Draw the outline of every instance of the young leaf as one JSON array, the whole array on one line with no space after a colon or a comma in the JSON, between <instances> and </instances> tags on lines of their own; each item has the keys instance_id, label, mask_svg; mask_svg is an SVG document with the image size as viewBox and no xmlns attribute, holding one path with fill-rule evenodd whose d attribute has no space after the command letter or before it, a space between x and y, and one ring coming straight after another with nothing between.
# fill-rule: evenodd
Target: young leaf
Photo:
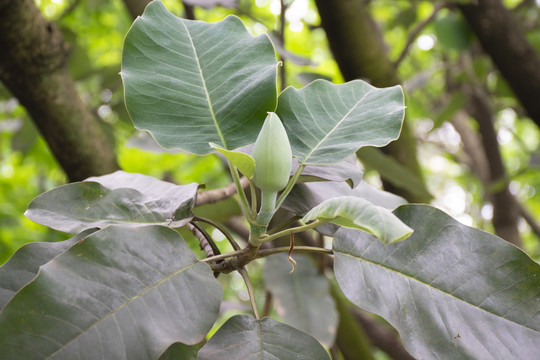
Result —
<instances>
[{"instance_id":1,"label":"young leaf","mask_svg":"<svg viewBox=\"0 0 540 360\"><path fill-rule=\"evenodd\" d=\"M285 254L278 254L270 256L266 259L263 270L264 284L273 296L277 313L285 323L313 336L326 347L331 347L335 339L339 319L334 300L330 293L329 283L326 277L320 273L311 258L304 254L292 254L298 266L294 272L290 273L290 265Z\"/></svg>"},{"instance_id":2,"label":"young leaf","mask_svg":"<svg viewBox=\"0 0 540 360\"><path fill-rule=\"evenodd\" d=\"M213 143L209 143L210 147L218 151L224 156L235 166L247 177L250 178L254 175L255 167L255 162L253 158L249 155L243 152L239 151L232 151L224 149L218 145Z\"/></svg>"},{"instance_id":3,"label":"young leaf","mask_svg":"<svg viewBox=\"0 0 540 360\"><path fill-rule=\"evenodd\" d=\"M260 359L264 360L285 359L312 360L326 360L330 359L324 348L312 337L292 327L278 322L270 318L265 318L261 320L257 320L247 315L236 315L229 319L214 335L200 351L198 359L203 360L241 359L252 360Z\"/></svg>"},{"instance_id":4,"label":"young leaf","mask_svg":"<svg viewBox=\"0 0 540 360\"><path fill-rule=\"evenodd\" d=\"M77 233L90 228L101 228L113 224L122 224L126 226L138 226L146 224L155 224L181 226L191 218L191 211L197 195L198 184L178 185L158 180L152 177L139 174L132 174L120 171L100 177L93 177L81 182L68 184L51 190L40 195L31 202L25 214L31 220L54 229L70 233Z\"/></svg>"},{"instance_id":5,"label":"young leaf","mask_svg":"<svg viewBox=\"0 0 540 360\"><path fill-rule=\"evenodd\" d=\"M301 164L321 165L335 163L346 158L354 153L362 146L383 146L398 138L404 116L404 106L403 93L401 87L397 86L381 89L376 88L360 80L351 81L345 84L336 85L324 80L317 80L299 90L289 87L280 94L276 112L283 121L288 134L293 153Z\"/></svg>"},{"instance_id":6,"label":"young leaf","mask_svg":"<svg viewBox=\"0 0 540 360\"><path fill-rule=\"evenodd\" d=\"M110 226L89 236L41 267L37 277L17 293L0 313L0 347L4 359L94 359L98 358L117 359L155 359L176 341L192 346L202 341L216 319L222 295L221 285L215 279L209 266L198 261L178 233L171 229L161 226L150 226L135 228Z\"/></svg>"},{"instance_id":7,"label":"young leaf","mask_svg":"<svg viewBox=\"0 0 540 360\"><path fill-rule=\"evenodd\" d=\"M540 266L519 249L495 236L459 223L444 213L427 205L406 205L396 209L395 214L416 231L407 241L384 246L374 241L374 237L360 231L342 228L336 234L333 244L335 255L335 274L340 287L351 302L365 310L380 315L392 324L399 332L406 348L417 359L532 359L538 357L538 345L540 341Z\"/></svg>"},{"instance_id":8,"label":"young leaf","mask_svg":"<svg viewBox=\"0 0 540 360\"><path fill-rule=\"evenodd\" d=\"M167 148L181 149L201 155L213 152L208 143L213 142L226 149L231 150L254 142L268 111L273 111L276 103L276 74L277 62L274 49L267 35L254 37L249 34L239 18L232 15L217 23L207 23L179 18L168 12L161 1L153 1L147 7L142 17L137 18L126 36L123 53L121 75L124 83L126 106L137 129L150 131L159 144Z\"/></svg>"},{"instance_id":9,"label":"young leaf","mask_svg":"<svg viewBox=\"0 0 540 360\"><path fill-rule=\"evenodd\" d=\"M406 225L388 210L384 208L373 204L365 199L349 196L345 196L328 199L310 211L303 217L302 221L306 223L312 220L316 219L328 221L341 226L362 230L370 233L376 236L385 244L402 240L408 237L414 231Z\"/></svg>"}]
</instances>

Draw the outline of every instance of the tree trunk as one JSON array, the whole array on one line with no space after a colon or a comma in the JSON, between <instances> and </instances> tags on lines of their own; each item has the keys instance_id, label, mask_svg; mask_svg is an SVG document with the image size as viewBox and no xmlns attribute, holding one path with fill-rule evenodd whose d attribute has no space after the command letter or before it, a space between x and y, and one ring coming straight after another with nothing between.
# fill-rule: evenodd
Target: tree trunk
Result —
<instances>
[{"instance_id":1,"label":"tree trunk","mask_svg":"<svg viewBox=\"0 0 540 360\"><path fill-rule=\"evenodd\" d=\"M317 5L321 19L321 23L327 35L331 50L343 75L346 80L363 79L378 87L392 86L400 83L392 63L387 55L386 46L382 38L381 34L368 9L365 1L359 0L316 0ZM416 142L407 122L405 121L399 139L384 148L384 152L392 156L405 166L419 179L424 179L416 155ZM411 202L427 202L431 200L403 190L385 182L385 188L404 197Z\"/></svg>"},{"instance_id":2,"label":"tree trunk","mask_svg":"<svg viewBox=\"0 0 540 360\"><path fill-rule=\"evenodd\" d=\"M66 60L68 49L57 27L44 18L32 0L0 0L0 48L3 54L0 58L0 79L25 108L44 137L56 158L71 181L79 181L91 176L107 174L119 169L112 147L100 125L87 109L76 92L75 86L66 66Z\"/></svg>"},{"instance_id":3,"label":"tree trunk","mask_svg":"<svg viewBox=\"0 0 540 360\"><path fill-rule=\"evenodd\" d=\"M540 89L540 57L527 39L513 13L504 7L500 0L478 0L466 5L460 5L459 7L465 18L479 40L483 48L490 57L510 86L526 111L529 117L540 127L540 103L539 99Z\"/></svg>"}]
</instances>

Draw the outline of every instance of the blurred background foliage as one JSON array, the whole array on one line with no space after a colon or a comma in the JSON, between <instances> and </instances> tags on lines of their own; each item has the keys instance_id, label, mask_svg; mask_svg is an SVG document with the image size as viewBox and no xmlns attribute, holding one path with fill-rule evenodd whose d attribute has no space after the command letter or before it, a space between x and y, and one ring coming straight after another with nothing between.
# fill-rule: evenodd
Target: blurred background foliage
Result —
<instances>
[{"instance_id":1,"label":"blurred background foliage","mask_svg":"<svg viewBox=\"0 0 540 360\"><path fill-rule=\"evenodd\" d=\"M436 1L419 1L379 0L370 2L369 9L384 38L390 59L401 59L396 69L406 91L407 120L412 126L418 147L418 155L428 190L433 196L432 203L465 224L492 232L493 207L486 198L486 186L469 166L462 139L453 122L465 106L466 96L460 89L461 84L479 85L488 90L498 141L507 176L503 185L508 184L511 192L538 223L540 216L540 129L525 115L519 103L488 57L482 53L474 35L458 12L447 8L436 9ZM121 80L119 74L123 39L133 20L122 0L35 0L45 18L57 23L70 47L69 68L81 97L114 142L119 164L123 170L145 174L182 184L193 182L204 183L208 190L229 184L229 175L221 160L213 155L202 157L159 149L148 135L135 130L124 107ZM68 236L33 223L23 216L30 201L39 194L66 182L66 177L25 111L4 87L0 87L0 264L6 261L17 248L31 241L59 241ZM207 1L231 6L187 7L180 0L164 0L166 7L178 16L193 15L196 19L215 22L230 14L239 15L253 35L269 33L285 61L285 86L301 87L316 78L325 78L339 84L344 80L329 48L316 5L312 0L269 0ZM526 28L528 40L540 54L540 2L508 0L503 4L514 11ZM518 223L524 250L536 260L540 260L540 239L524 219ZM225 298L248 299L240 275L232 274L220 277L229 284ZM212 209L205 208L198 210L215 219L224 219L240 212L233 200ZM365 167L365 180L380 187L381 179L377 170ZM253 263L250 273L255 284L263 282L259 265ZM473 133L478 131L477 124L466 117L465 122ZM280 12L286 5L285 24L281 29ZM231 313L245 310L230 303ZM190 240L193 249L198 251L196 242ZM205 3L192 0L185 4ZM226 241L218 242L226 250Z\"/></svg>"}]
</instances>

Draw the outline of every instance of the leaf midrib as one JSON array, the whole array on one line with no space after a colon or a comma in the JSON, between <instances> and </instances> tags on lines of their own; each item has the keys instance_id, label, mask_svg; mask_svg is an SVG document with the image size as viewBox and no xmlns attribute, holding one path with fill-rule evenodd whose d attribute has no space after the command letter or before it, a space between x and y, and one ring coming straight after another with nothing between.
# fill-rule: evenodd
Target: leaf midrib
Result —
<instances>
[{"instance_id":1,"label":"leaf midrib","mask_svg":"<svg viewBox=\"0 0 540 360\"><path fill-rule=\"evenodd\" d=\"M225 149L228 149L227 143L222 133L217 120L210 97L210 95L206 83L201 66L199 61L199 57L195 45L194 45L192 36L188 28L185 23L185 21L180 21L184 27L186 32L192 48L199 73L207 101L211 115L213 121L217 132L222 142Z\"/></svg>"},{"instance_id":2,"label":"leaf midrib","mask_svg":"<svg viewBox=\"0 0 540 360\"><path fill-rule=\"evenodd\" d=\"M320 147L322 143L324 143L329 136L334 133L336 129L340 126L351 113L367 96L375 90L376 89L371 89L363 95L362 98L357 101L351 108L336 124L316 145L305 157L302 163L302 164L306 164L308 160L315 151Z\"/></svg>"},{"instance_id":3,"label":"leaf midrib","mask_svg":"<svg viewBox=\"0 0 540 360\"><path fill-rule=\"evenodd\" d=\"M391 272L401 275L406 278L411 279L429 288L437 291L453 298L496 317L530 330L534 331L538 333L539 331L510 319L473 304L442 289L433 286L421 280L404 273L380 263L358 256L350 254L335 250L337 253L363 261L370 263L383 268Z\"/></svg>"},{"instance_id":4,"label":"leaf midrib","mask_svg":"<svg viewBox=\"0 0 540 360\"><path fill-rule=\"evenodd\" d=\"M172 273L164 277L159 281L150 286L147 287L142 291L136 294L107 314L94 323L89 326L82 332L72 339L64 344L64 345L46 358L47 359L51 359L58 353L66 348L70 344L78 340L82 336L88 333L92 329L99 325L103 321L108 318L114 315L119 311L125 307L130 303L139 298L149 291L155 288L165 282L169 280L180 273L190 268L199 263L199 261L195 261L187 266L183 267Z\"/></svg>"}]
</instances>

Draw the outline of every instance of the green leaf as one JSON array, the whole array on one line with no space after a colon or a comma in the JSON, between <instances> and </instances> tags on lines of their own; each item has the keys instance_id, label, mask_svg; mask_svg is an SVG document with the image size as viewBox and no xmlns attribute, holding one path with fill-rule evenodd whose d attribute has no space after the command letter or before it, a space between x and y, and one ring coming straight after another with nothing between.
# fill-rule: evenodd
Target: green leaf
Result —
<instances>
[{"instance_id":1,"label":"green leaf","mask_svg":"<svg viewBox=\"0 0 540 360\"><path fill-rule=\"evenodd\" d=\"M387 209L373 204L365 199L349 196L343 196L326 200L306 214L302 220L305 223L315 219L326 221L330 221L335 224L346 227L363 230L376 236L385 244L402 240L406 238L414 231L406 225Z\"/></svg>"},{"instance_id":2,"label":"green leaf","mask_svg":"<svg viewBox=\"0 0 540 360\"><path fill-rule=\"evenodd\" d=\"M336 197L343 196L353 196L365 199L374 204L390 210L393 210L399 206L408 203L405 199L391 193L376 189L372 187L365 182L361 182L353 189L342 182L318 182L320 183L297 184L293 189L283 204L283 208L299 216L304 216L312 209L326 200ZM317 231L327 236L333 236L337 230L338 226L330 223L327 223L316 228Z\"/></svg>"},{"instance_id":3,"label":"green leaf","mask_svg":"<svg viewBox=\"0 0 540 360\"><path fill-rule=\"evenodd\" d=\"M202 341L216 319L222 295L221 285L215 279L209 266L198 261L180 236L174 230L161 226L150 226L135 228L110 226L89 236L41 267L38 276L14 296L0 314L0 345L3 359L93 359L100 358L119 359L155 359L176 341L192 346Z\"/></svg>"},{"instance_id":4,"label":"green leaf","mask_svg":"<svg viewBox=\"0 0 540 360\"><path fill-rule=\"evenodd\" d=\"M351 188L355 188L361 182L363 173L361 169L357 166L355 157L349 157L344 160L334 164L318 166L319 165L309 165L304 168L298 181L298 183L305 182L328 181L345 181ZM248 155L252 155L253 149L253 144L239 148L235 150ZM298 169L299 165L298 161L294 158L293 158L290 176L292 177Z\"/></svg>"},{"instance_id":5,"label":"green leaf","mask_svg":"<svg viewBox=\"0 0 540 360\"><path fill-rule=\"evenodd\" d=\"M0 310L4 307L15 294L19 290L33 279L36 275L41 265L45 264L61 253L96 231L98 229L89 229L66 241L44 243L30 243L25 245L18 249L8 261L4 265L0 267Z\"/></svg>"},{"instance_id":6,"label":"green leaf","mask_svg":"<svg viewBox=\"0 0 540 360\"><path fill-rule=\"evenodd\" d=\"M335 272L339 285L349 300L364 310L380 315L398 330L407 349L417 359L532 359L538 357L538 345L540 341L540 266L519 249L495 236L459 223L441 211L426 205L405 205L395 211L396 215L416 231L405 241L385 246L375 241L372 236L356 230L340 229L334 238Z\"/></svg>"},{"instance_id":7,"label":"green leaf","mask_svg":"<svg viewBox=\"0 0 540 360\"><path fill-rule=\"evenodd\" d=\"M301 164L323 165L335 163L346 158L354 153L362 146L383 146L398 138L404 116L404 106L403 93L400 86L381 89L376 88L360 80L351 81L345 84L336 85L323 80L317 80L299 90L289 87L280 94L276 112L283 122L287 131L294 155Z\"/></svg>"},{"instance_id":8,"label":"green leaf","mask_svg":"<svg viewBox=\"0 0 540 360\"><path fill-rule=\"evenodd\" d=\"M433 197L429 192L423 180L418 178L416 174L412 172L409 168L398 161L394 157L384 154L381 150L371 147L364 147L357 152L358 157L365 167L377 171L382 178L389 183L414 195L425 200L426 202L430 201Z\"/></svg>"},{"instance_id":9,"label":"green leaf","mask_svg":"<svg viewBox=\"0 0 540 360\"><path fill-rule=\"evenodd\" d=\"M51 190L40 195L31 202L25 214L31 220L54 229L70 233L77 233L90 228L101 228L113 224L122 224L126 226L138 226L146 224L155 224L168 225L175 227L183 226L192 216L191 211L197 195L198 184L178 185L158 180L149 176L118 171L111 174L99 177L93 177L81 182L68 184Z\"/></svg>"},{"instance_id":10,"label":"green leaf","mask_svg":"<svg viewBox=\"0 0 540 360\"><path fill-rule=\"evenodd\" d=\"M198 344L189 346L181 343L175 343L169 347L159 358L159 360L197 360L197 356L198 352L202 345Z\"/></svg>"},{"instance_id":11,"label":"green leaf","mask_svg":"<svg viewBox=\"0 0 540 360\"><path fill-rule=\"evenodd\" d=\"M332 347L336 336L339 318L334 301L331 295L327 278L319 272L311 258L304 254L292 254L297 264L295 272L290 273L291 265L288 260L286 254L277 254L268 257L264 263L263 276L266 288L272 293L277 313L285 323L313 336L326 347Z\"/></svg>"},{"instance_id":12,"label":"green leaf","mask_svg":"<svg viewBox=\"0 0 540 360\"><path fill-rule=\"evenodd\" d=\"M332 165L309 165L304 168L298 181L300 183L304 182L327 181L345 181L352 189L358 186L362 180L363 173L361 169L357 166L354 158L348 158ZM291 175L295 173L299 165L295 158L293 160L293 165Z\"/></svg>"},{"instance_id":13,"label":"green leaf","mask_svg":"<svg viewBox=\"0 0 540 360\"><path fill-rule=\"evenodd\" d=\"M436 20L434 23L434 28L437 39L440 44L447 48L463 51L469 48L473 41L474 37L473 33L463 18L457 16L453 13L448 13L448 15Z\"/></svg>"},{"instance_id":14,"label":"green leaf","mask_svg":"<svg viewBox=\"0 0 540 360\"><path fill-rule=\"evenodd\" d=\"M124 83L126 106L136 127L142 130L149 130L163 147L181 149L201 155L213 152L208 143L213 142L226 149L231 150L254 142L268 111L273 111L276 103L276 74L277 62L273 46L266 35L254 37L249 34L239 18L231 15L216 24L180 19L167 11L161 1L153 1L147 7L142 17L137 18L126 36L123 53L121 74Z\"/></svg>"},{"instance_id":15,"label":"green leaf","mask_svg":"<svg viewBox=\"0 0 540 360\"><path fill-rule=\"evenodd\" d=\"M247 177L249 178L253 177L255 169L255 160L249 155L243 152L239 151L232 151L224 149L218 145L210 142L210 147L218 151L224 156L235 166Z\"/></svg>"},{"instance_id":16,"label":"green leaf","mask_svg":"<svg viewBox=\"0 0 540 360\"><path fill-rule=\"evenodd\" d=\"M257 320L247 315L236 315L231 318L222 326L199 352L199 360L214 360L233 359L256 360L292 359L305 360L330 360L329 356L324 349L313 337L287 325L278 322L270 318L265 318L261 320Z\"/></svg>"}]
</instances>

